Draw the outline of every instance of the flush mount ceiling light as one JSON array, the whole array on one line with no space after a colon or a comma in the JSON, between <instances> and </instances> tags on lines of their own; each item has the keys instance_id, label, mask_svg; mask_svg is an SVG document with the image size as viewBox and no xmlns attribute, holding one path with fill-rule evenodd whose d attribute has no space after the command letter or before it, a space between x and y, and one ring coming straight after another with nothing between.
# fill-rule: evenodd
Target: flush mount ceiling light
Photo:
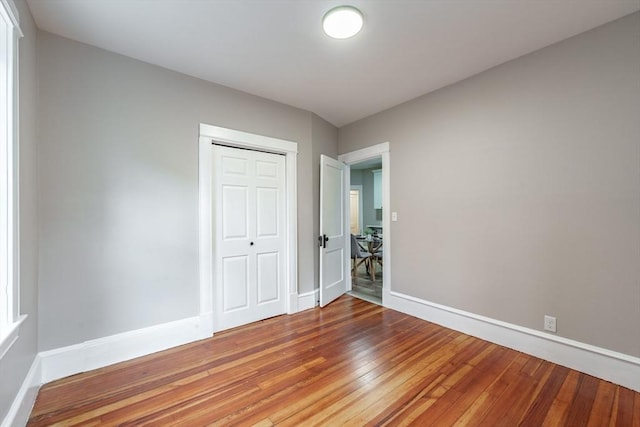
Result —
<instances>
[{"instance_id":1,"label":"flush mount ceiling light","mask_svg":"<svg viewBox=\"0 0 640 427\"><path fill-rule=\"evenodd\" d=\"M359 10L351 6L339 6L328 11L323 18L323 30L330 37L338 39L344 39L352 37L360 31L363 25L363 15Z\"/></svg>"}]
</instances>

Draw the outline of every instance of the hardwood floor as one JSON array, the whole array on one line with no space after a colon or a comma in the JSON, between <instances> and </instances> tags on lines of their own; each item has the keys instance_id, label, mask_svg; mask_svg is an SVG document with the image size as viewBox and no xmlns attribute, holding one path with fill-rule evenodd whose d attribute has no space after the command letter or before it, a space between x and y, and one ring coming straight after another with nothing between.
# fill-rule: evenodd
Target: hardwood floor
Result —
<instances>
[{"instance_id":1,"label":"hardwood floor","mask_svg":"<svg viewBox=\"0 0 640 427\"><path fill-rule=\"evenodd\" d=\"M461 425L505 426L611 426L640 427L640 394L581 373L511 350L348 296L344 296L327 307L271 319L217 334L212 338L53 382L42 387L29 421L29 426L62 425L180 425L187 426L218 425L303 426L312 425L399 425L438 426Z\"/></svg>"},{"instance_id":2,"label":"hardwood floor","mask_svg":"<svg viewBox=\"0 0 640 427\"><path fill-rule=\"evenodd\" d=\"M352 278L352 289L350 294L378 304L382 304L382 288L383 284L382 279L382 272L380 268L376 269L375 281L372 281L370 276L366 269L364 263L358 267L355 278Z\"/></svg>"}]
</instances>

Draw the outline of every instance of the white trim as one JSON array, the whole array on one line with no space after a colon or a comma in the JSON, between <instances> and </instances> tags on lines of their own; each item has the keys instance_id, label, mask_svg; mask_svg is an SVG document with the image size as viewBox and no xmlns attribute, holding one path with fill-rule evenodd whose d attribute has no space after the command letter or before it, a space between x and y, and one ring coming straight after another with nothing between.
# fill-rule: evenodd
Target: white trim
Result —
<instances>
[{"instance_id":1,"label":"white trim","mask_svg":"<svg viewBox=\"0 0 640 427\"><path fill-rule=\"evenodd\" d=\"M23 315L18 318L18 320L10 325L9 326L6 331L1 331L5 334L0 337L0 362L12 346L17 340L19 336L21 324L27 319L27 315Z\"/></svg>"},{"instance_id":2,"label":"white trim","mask_svg":"<svg viewBox=\"0 0 640 427\"><path fill-rule=\"evenodd\" d=\"M391 213L390 198L390 142L384 142L372 146L339 155L338 160L343 162L348 165L379 157L382 159L382 192L383 234L386 248L383 252L383 274L382 305L387 307L386 300L391 287L391 240L392 234L390 217ZM351 275L347 275L347 289L352 290ZM350 177L347 178L348 184L350 187ZM349 224L345 225L349 230Z\"/></svg>"},{"instance_id":3,"label":"white trim","mask_svg":"<svg viewBox=\"0 0 640 427\"><path fill-rule=\"evenodd\" d=\"M286 288L289 295L285 299L287 313L291 314L298 311L297 252L297 143L291 141L205 124L200 124L199 131L199 245L200 285L200 314L210 316L212 330L216 330L214 323L213 282L213 261L211 229L212 219L211 205L212 201L211 181L212 175L211 166L212 142L220 143L227 146L260 150L285 155L286 181L286 207L287 241L285 250L287 262Z\"/></svg>"},{"instance_id":4,"label":"white trim","mask_svg":"<svg viewBox=\"0 0 640 427\"><path fill-rule=\"evenodd\" d=\"M213 253L211 196L212 192L211 186L212 180L212 167L211 163L212 149L211 143L209 138L200 137L199 142L199 256L200 314L211 313L212 323L212 330L215 330L213 323L215 316L213 316L213 290L212 286L213 280L213 265L212 261Z\"/></svg>"},{"instance_id":5,"label":"white trim","mask_svg":"<svg viewBox=\"0 0 640 427\"><path fill-rule=\"evenodd\" d=\"M26 425L36 400L37 394L42 383L41 366L41 361L40 356L36 355L28 372L8 412L0 425L1 427L20 426Z\"/></svg>"},{"instance_id":6,"label":"white trim","mask_svg":"<svg viewBox=\"0 0 640 427\"><path fill-rule=\"evenodd\" d=\"M287 206L286 211L287 217L286 221L288 229L287 253L289 262L288 261L289 272L288 276L289 302L298 294L298 248L297 221L298 217L297 212L297 143L296 145L296 152L290 151L286 153L286 168ZM290 304L287 309L287 313L292 314L298 311L298 306Z\"/></svg>"},{"instance_id":7,"label":"white trim","mask_svg":"<svg viewBox=\"0 0 640 427\"><path fill-rule=\"evenodd\" d=\"M12 0L0 0L0 19L6 23L6 32L0 37L7 48L7 57L3 67L5 80L0 83L3 100L0 106L0 120L3 130L0 158L3 163L0 167L2 174L0 181L0 219L0 225L3 229L4 238L0 250L0 269L3 275L0 281L0 290L2 301L0 305L0 359L17 339L17 329L21 321L19 317L20 310L19 263L20 242L19 235L19 142L19 71L19 45L18 40L22 35L19 25L18 13Z\"/></svg>"},{"instance_id":8,"label":"white trim","mask_svg":"<svg viewBox=\"0 0 640 427\"><path fill-rule=\"evenodd\" d=\"M298 307L298 311L302 311L314 308L318 305L319 297L319 289L315 289L315 290L304 293L298 295L297 303Z\"/></svg>"},{"instance_id":9,"label":"white trim","mask_svg":"<svg viewBox=\"0 0 640 427\"><path fill-rule=\"evenodd\" d=\"M283 154L292 153L298 154L297 144L296 142L245 132L221 127L204 124L200 124L200 136L205 138L214 139L216 142L225 144L234 147L238 147L251 148L259 150L267 150L271 152Z\"/></svg>"},{"instance_id":10,"label":"white trim","mask_svg":"<svg viewBox=\"0 0 640 427\"><path fill-rule=\"evenodd\" d=\"M387 307L503 346L508 347L545 360L604 379L640 392L640 358L587 344L471 313L389 290L385 302Z\"/></svg>"},{"instance_id":11,"label":"white trim","mask_svg":"<svg viewBox=\"0 0 640 427\"><path fill-rule=\"evenodd\" d=\"M366 160L369 160L380 156L384 153L388 153L390 150L390 146L389 142L385 142L354 151L348 153L342 154L338 156L338 160L339 160L347 164L352 164Z\"/></svg>"},{"instance_id":12,"label":"white trim","mask_svg":"<svg viewBox=\"0 0 640 427\"><path fill-rule=\"evenodd\" d=\"M11 23L16 31L19 39L24 36L20 28L18 11L13 1L14 0L0 0L4 7L5 5L5 10L0 9L0 13L2 13Z\"/></svg>"},{"instance_id":13,"label":"white trim","mask_svg":"<svg viewBox=\"0 0 640 427\"><path fill-rule=\"evenodd\" d=\"M88 341L78 344L46 351L38 353L41 360L42 384L71 375L103 367L185 344L207 338L211 336L211 328L210 319L205 316L199 316L162 324Z\"/></svg>"}]
</instances>

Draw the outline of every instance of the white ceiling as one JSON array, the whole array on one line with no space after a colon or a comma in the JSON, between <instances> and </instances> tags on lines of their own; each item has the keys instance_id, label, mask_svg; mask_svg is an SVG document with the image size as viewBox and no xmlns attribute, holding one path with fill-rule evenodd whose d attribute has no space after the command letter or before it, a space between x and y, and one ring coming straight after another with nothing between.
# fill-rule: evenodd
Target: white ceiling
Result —
<instances>
[{"instance_id":1,"label":"white ceiling","mask_svg":"<svg viewBox=\"0 0 640 427\"><path fill-rule=\"evenodd\" d=\"M357 0L343 2L329 0L27 0L37 24L40 29L183 73L314 112L339 127L470 76L509 60L639 10L640 0ZM321 19L328 9L341 4L351 4L362 10L366 20L363 31L351 40L334 40L322 34Z\"/></svg>"}]
</instances>

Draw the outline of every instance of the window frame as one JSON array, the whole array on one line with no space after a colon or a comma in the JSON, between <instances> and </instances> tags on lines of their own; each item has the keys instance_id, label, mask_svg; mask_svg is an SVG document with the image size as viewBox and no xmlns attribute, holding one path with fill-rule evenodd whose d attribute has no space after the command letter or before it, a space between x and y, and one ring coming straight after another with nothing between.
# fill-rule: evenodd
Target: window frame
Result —
<instances>
[{"instance_id":1,"label":"window frame","mask_svg":"<svg viewBox=\"0 0 640 427\"><path fill-rule=\"evenodd\" d=\"M0 360L4 356L11 346L18 338L19 327L26 317L20 315L19 256L19 204L18 167L19 163L18 136L18 115L19 111L18 96L18 41L23 35L19 26L18 12L12 0L0 0L0 42L2 46L0 61Z\"/></svg>"}]
</instances>

